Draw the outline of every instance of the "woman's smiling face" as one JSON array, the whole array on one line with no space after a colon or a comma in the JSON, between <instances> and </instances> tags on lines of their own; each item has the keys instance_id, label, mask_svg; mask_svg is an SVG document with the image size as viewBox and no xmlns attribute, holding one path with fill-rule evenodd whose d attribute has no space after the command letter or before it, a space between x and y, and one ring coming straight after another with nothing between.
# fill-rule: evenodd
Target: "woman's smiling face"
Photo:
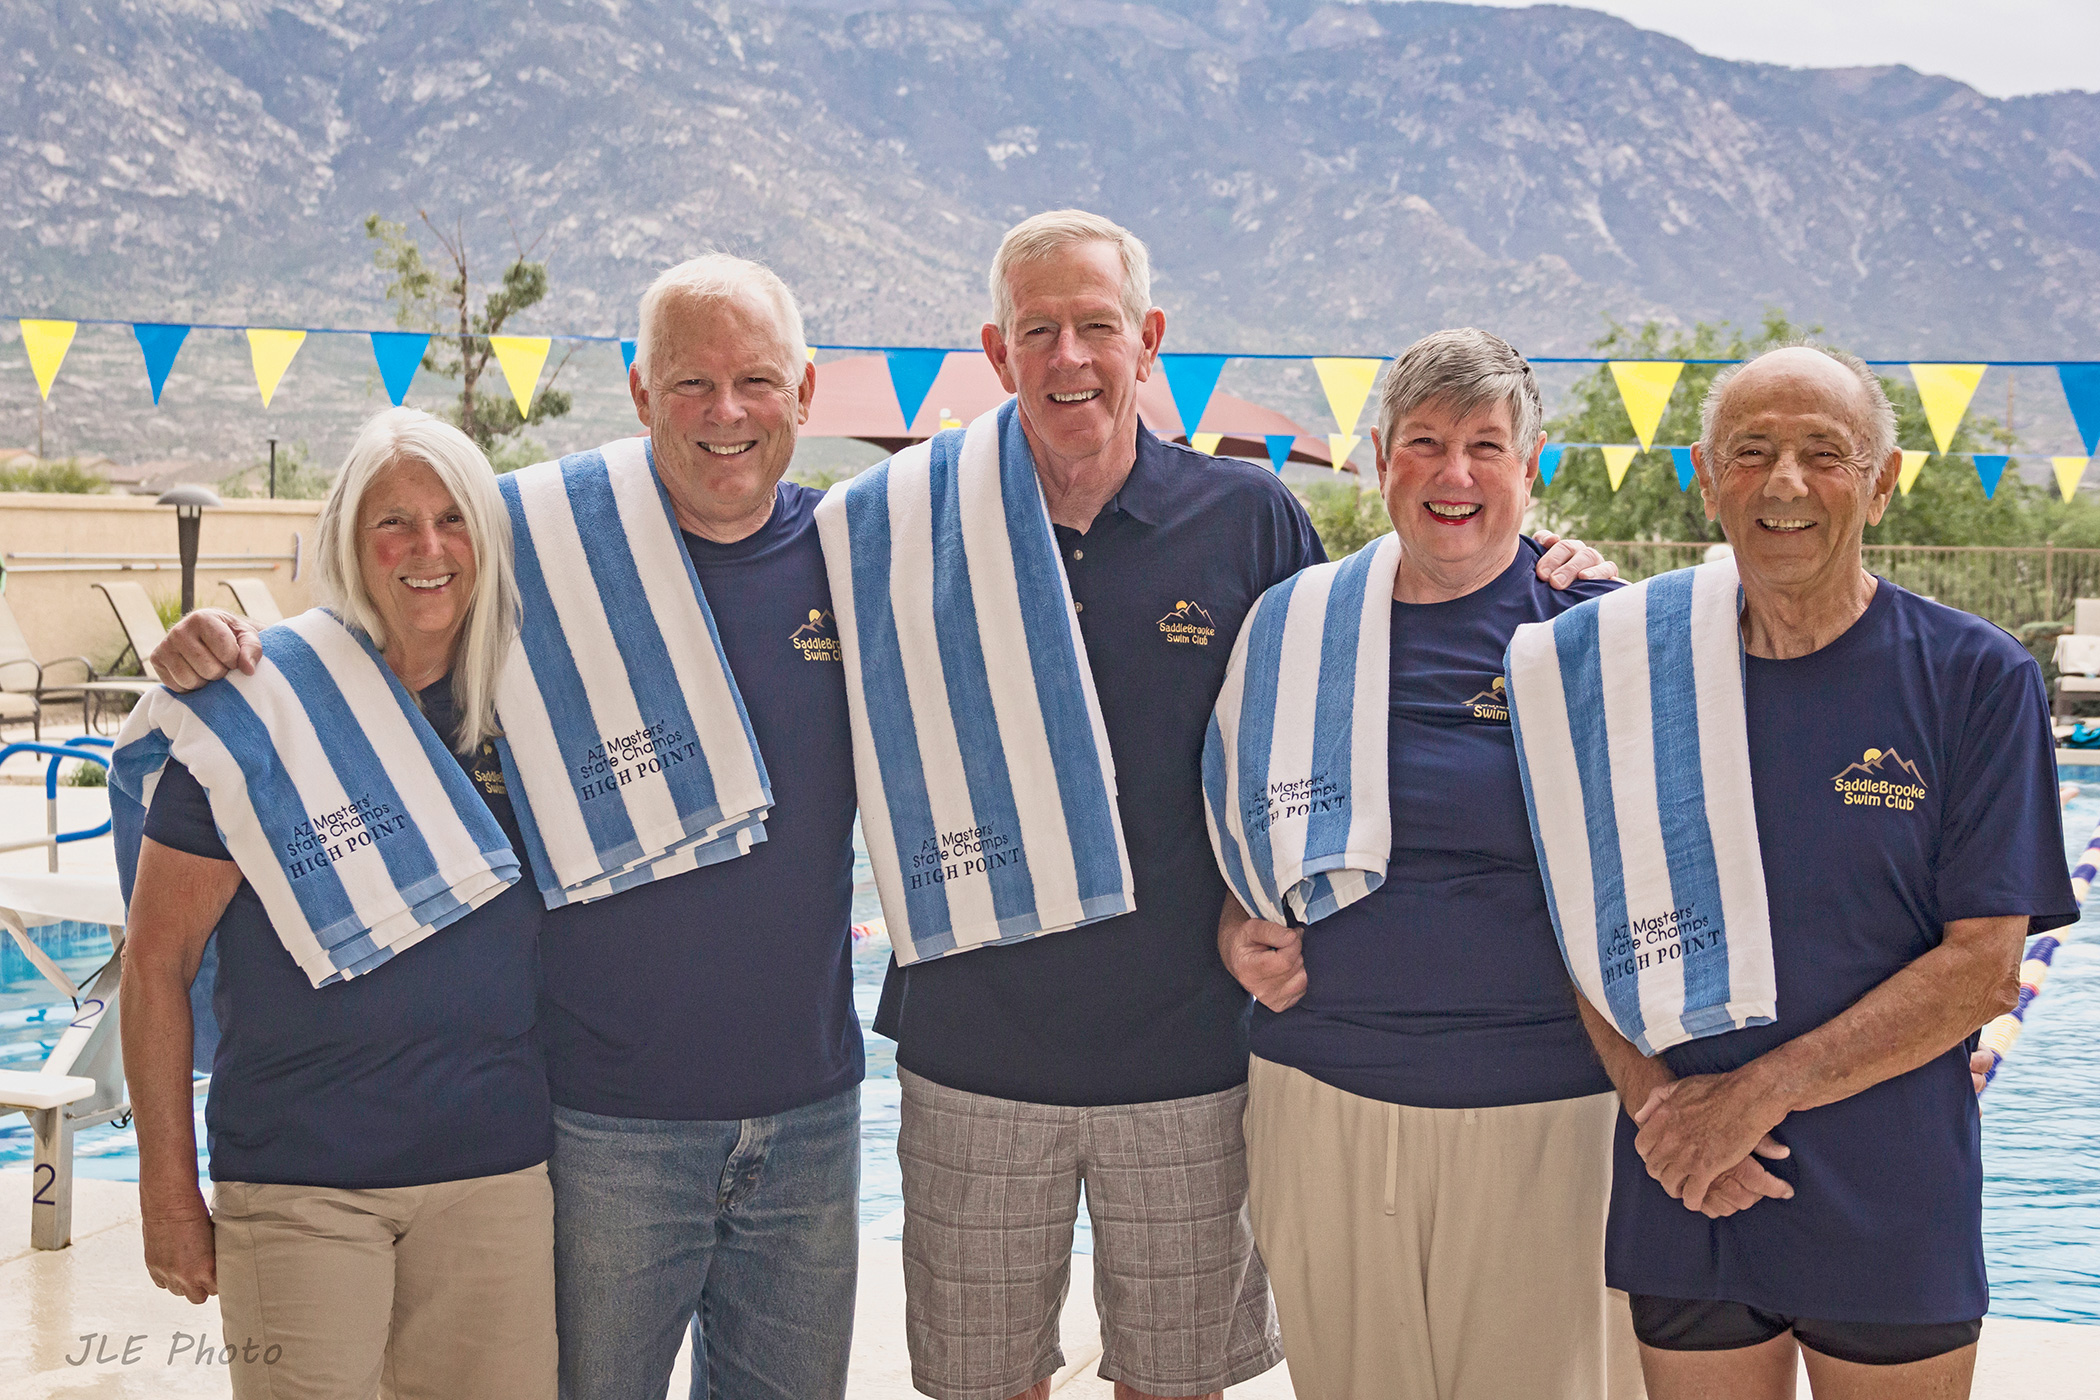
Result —
<instances>
[{"instance_id":1,"label":"woman's smiling face","mask_svg":"<svg viewBox=\"0 0 2100 1400\"><path fill-rule=\"evenodd\" d=\"M1507 402L1495 401L1459 412L1443 401L1430 401L1410 411L1393 424L1390 442L1374 440L1381 492L1403 547L1403 554L1461 572L1473 567L1499 569L1507 564L1520 529L1536 470L1538 443L1517 445Z\"/></svg>"},{"instance_id":2,"label":"woman's smiling face","mask_svg":"<svg viewBox=\"0 0 2100 1400\"><path fill-rule=\"evenodd\" d=\"M366 489L358 505L358 559L363 586L386 631L389 650L410 639L454 645L476 587L477 567L464 515L431 466L412 459L399 459L380 472Z\"/></svg>"}]
</instances>

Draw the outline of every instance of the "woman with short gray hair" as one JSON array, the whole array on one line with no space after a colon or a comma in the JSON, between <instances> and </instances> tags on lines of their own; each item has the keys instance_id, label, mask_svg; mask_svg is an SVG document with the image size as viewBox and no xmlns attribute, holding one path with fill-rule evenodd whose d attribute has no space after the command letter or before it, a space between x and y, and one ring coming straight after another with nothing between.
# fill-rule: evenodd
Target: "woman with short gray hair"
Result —
<instances>
[{"instance_id":1,"label":"woman with short gray hair","mask_svg":"<svg viewBox=\"0 0 2100 1400\"><path fill-rule=\"evenodd\" d=\"M536 1029L541 901L515 853L524 849L494 745L496 681L518 627L509 524L487 460L459 430L421 413L396 408L365 424L321 511L317 547L326 606L263 632L256 673L147 697L121 739L111 786L142 813L119 847L135 864L124 958L124 1053L138 1134L145 1262L156 1284L198 1303L218 1293L234 1395L555 1395L550 1106ZM198 1187L192 1110L190 989L210 940L217 954L211 998L220 1030L206 1112L214 1199L208 1210Z\"/></svg>"},{"instance_id":2,"label":"woman with short gray hair","mask_svg":"<svg viewBox=\"0 0 2100 1400\"><path fill-rule=\"evenodd\" d=\"M1502 658L1513 631L1617 585L1598 580L1555 591L1535 575L1541 547L1520 533L1544 438L1539 390L1528 363L1499 337L1471 329L1433 333L1401 354L1386 375L1374 439L1379 485L1397 533L1272 589L1245 626L1216 718L1223 731L1212 807L1231 898L1219 931L1222 957L1256 999L1246 1127L1251 1211L1300 1397L1614 1397L1640 1393L1625 1300L1606 1297L1602 1257L1616 1100L1581 1023L1544 899L1505 701Z\"/></svg>"}]
</instances>

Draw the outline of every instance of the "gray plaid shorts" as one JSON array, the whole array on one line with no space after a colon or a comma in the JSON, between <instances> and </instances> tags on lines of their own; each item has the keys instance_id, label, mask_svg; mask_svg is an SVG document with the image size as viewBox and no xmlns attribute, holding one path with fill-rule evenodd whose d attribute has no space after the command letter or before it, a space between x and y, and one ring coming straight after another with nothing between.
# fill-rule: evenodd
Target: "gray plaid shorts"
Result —
<instances>
[{"instance_id":1,"label":"gray plaid shorts","mask_svg":"<svg viewBox=\"0 0 2100 1400\"><path fill-rule=\"evenodd\" d=\"M902 1098L898 1144L905 1209L903 1240L908 1340L916 1387L939 1400L1008 1400L1064 1364L1058 1333L1082 1181L1094 1236L1094 1286L1104 1348L1099 1375L1160 1396L1204 1395L1257 1376L1282 1360L1282 1347L1264 1268L1255 1248L1249 1215L1243 1129L1246 1088L1164 1102L1087 1108L1035 1105L949 1089L899 1068Z\"/></svg>"}]
</instances>

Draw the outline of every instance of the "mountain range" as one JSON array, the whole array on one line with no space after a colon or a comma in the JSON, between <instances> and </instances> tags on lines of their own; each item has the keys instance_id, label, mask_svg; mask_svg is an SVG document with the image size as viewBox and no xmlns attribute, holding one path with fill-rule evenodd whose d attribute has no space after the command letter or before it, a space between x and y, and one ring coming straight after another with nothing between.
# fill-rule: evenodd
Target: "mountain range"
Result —
<instances>
[{"instance_id":1,"label":"mountain range","mask_svg":"<svg viewBox=\"0 0 2100 1400\"><path fill-rule=\"evenodd\" d=\"M367 213L461 228L483 272L525 245L547 259L555 292L513 330L633 332L632 301L657 268L707 246L765 257L796 287L818 342L969 345L986 304L982 274L1002 230L1027 212L1074 203L1111 215L1150 241L1172 349L1381 354L1440 324L1488 324L1533 354L1577 353L1615 318L1754 320L1775 305L1876 357L2046 359L2100 355L2100 95L2078 92L2000 100L1903 68L1813 70L1726 61L1590 10L1296 0L786 0L768 5L617 0L103 0L90 4L0 0L9 66L0 90L0 270L6 315L380 328L390 319L360 224ZM66 450L224 453L273 432L338 447L377 391L368 356L347 338L311 344L265 416L236 338L195 335L156 414L127 331L85 327L45 423ZM627 415L611 349L586 350L567 386L582 390L569 432L587 442ZM18 344L0 351L0 443L28 438L36 409ZM1316 405L1309 375L1281 372L1276 391Z\"/></svg>"}]
</instances>

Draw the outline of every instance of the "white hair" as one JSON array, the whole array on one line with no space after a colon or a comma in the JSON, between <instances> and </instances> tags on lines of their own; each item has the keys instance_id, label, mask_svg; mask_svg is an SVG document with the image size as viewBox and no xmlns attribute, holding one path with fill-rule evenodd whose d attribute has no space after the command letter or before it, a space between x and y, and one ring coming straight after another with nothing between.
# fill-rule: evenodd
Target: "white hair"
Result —
<instances>
[{"instance_id":1,"label":"white hair","mask_svg":"<svg viewBox=\"0 0 2100 1400\"><path fill-rule=\"evenodd\" d=\"M646 378L661 311L667 301L708 303L755 302L769 310L779 333L790 378L798 381L808 357L803 318L793 294L779 276L761 263L722 253L709 253L685 261L661 272L640 298L635 366Z\"/></svg>"},{"instance_id":2,"label":"white hair","mask_svg":"<svg viewBox=\"0 0 2100 1400\"><path fill-rule=\"evenodd\" d=\"M1879 377L1867 363L1848 351L1802 339L1766 349L1746 360L1722 369L1712 380L1701 404L1701 452L1709 463L1715 462L1715 431L1728 389L1737 376L1766 356L1782 350L1803 349L1815 351L1846 369L1859 384L1867 401L1863 425L1868 435L1866 454L1870 463L1870 477L1877 473L1897 444L1897 416Z\"/></svg>"},{"instance_id":3,"label":"white hair","mask_svg":"<svg viewBox=\"0 0 2100 1400\"><path fill-rule=\"evenodd\" d=\"M1121 259L1123 274L1121 305L1128 327L1138 330L1152 306L1149 255L1145 244L1128 230L1103 217L1075 208L1038 213L1007 231L995 255L988 278L993 307L993 320L1003 334L1010 332L1015 312L1009 274L1016 265L1042 260L1078 243L1105 242L1116 248Z\"/></svg>"},{"instance_id":4,"label":"white hair","mask_svg":"<svg viewBox=\"0 0 2100 1400\"><path fill-rule=\"evenodd\" d=\"M1404 416L1433 401L1462 416L1494 403L1505 405L1513 434L1512 451L1528 462L1543 419L1542 398L1532 369L1524 357L1500 337L1474 327L1435 331L1404 350L1387 370L1381 390L1378 424L1385 450L1390 454L1395 426Z\"/></svg>"},{"instance_id":5,"label":"white hair","mask_svg":"<svg viewBox=\"0 0 2100 1400\"><path fill-rule=\"evenodd\" d=\"M520 604L514 577L512 527L491 467L479 448L457 428L416 409L392 408L373 416L360 431L324 502L315 531L320 595L349 625L365 634L382 652L388 643L383 622L364 584L360 562L358 516L363 495L375 479L397 463L416 462L431 468L463 516L477 572L452 670L458 734L445 737L457 753L470 754L499 732L495 716L496 683L518 628Z\"/></svg>"}]
</instances>

